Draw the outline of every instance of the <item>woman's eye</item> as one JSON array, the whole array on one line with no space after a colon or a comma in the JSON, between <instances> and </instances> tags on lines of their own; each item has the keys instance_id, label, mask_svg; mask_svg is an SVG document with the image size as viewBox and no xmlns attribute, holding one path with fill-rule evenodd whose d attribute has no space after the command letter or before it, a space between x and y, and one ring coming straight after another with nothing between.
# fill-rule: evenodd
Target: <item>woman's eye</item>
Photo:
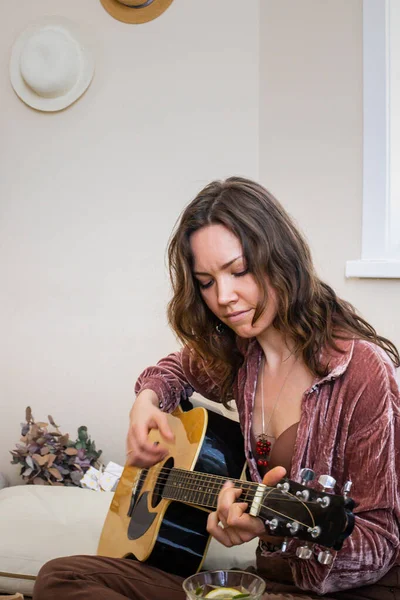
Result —
<instances>
[{"instance_id":1,"label":"woman's eye","mask_svg":"<svg viewBox=\"0 0 400 600\"><path fill-rule=\"evenodd\" d=\"M199 287L202 289L206 289L210 287L211 287L212 283L214 282L212 281L205 283L203 283L199 281L198 280Z\"/></svg>"},{"instance_id":2,"label":"woman's eye","mask_svg":"<svg viewBox=\"0 0 400 600\"><path fill-rule=\"evenodd\" d=\"M249 269L248 268L244 270L233 274L236 277L240 277L245 275L249 273Z\"/></svg>"}]
</instances>

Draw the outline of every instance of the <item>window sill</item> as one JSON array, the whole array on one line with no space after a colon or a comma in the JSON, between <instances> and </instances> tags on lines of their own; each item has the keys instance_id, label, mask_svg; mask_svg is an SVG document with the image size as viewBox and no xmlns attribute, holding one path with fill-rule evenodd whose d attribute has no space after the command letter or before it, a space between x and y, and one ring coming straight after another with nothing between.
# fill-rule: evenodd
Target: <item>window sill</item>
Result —
<instances>
[{"instance_id":1,"label":"window sill","mask_svg":"<svg viewBox=\"0 0 400 600\"><path fill-rule=\"evenodd\" d=\"M347 278L383 278L400 279L400 260L353 260L346 262L346 269L345 273Z\"/></svg>"}]
</instances>

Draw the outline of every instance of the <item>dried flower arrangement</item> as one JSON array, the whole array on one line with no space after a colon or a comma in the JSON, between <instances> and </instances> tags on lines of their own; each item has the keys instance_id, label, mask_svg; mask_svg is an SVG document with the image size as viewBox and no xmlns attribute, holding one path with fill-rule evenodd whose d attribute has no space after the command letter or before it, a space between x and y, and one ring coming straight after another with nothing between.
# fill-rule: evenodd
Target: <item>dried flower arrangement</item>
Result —
<instances>
[{"instance_id":1,"label":"dried flower arrangement","mask_svg":"<svg viewBox=\"0 0 400 600\"><path fill-rule=\"evenodd\" d=\"M30 407L26 407L26 423L21 423L21 443L16 443L16 449L10 451L13 457L11 464L22 464L20 475L28 484L78 486L81 479L90 466L100 467L99 458L102 452L96 450L95 442L90 439L86 426L78 427L78 439L74 442L69 439L69 434L62 434L51 415L47 415L49 422L35 422ZM49 431L49 423L55 429Z\"/></svg>"}]
</instances>

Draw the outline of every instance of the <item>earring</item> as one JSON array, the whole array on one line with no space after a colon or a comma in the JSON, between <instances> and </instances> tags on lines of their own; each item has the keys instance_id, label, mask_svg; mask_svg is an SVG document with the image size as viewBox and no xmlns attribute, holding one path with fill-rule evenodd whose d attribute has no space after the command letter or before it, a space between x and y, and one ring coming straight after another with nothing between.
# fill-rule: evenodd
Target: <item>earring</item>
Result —
<instances>
[{"instance_id":1,"label":"earring","mask_svg":"<svg viewBox=\"0 0 400 600\"><path fill-rule=\"evenodd\" d=\"M221 335L224 333L225 329L225 327L223 323L221 322L219 322L216 326L215 328L218 334Z\"/></svg>"}]
</instances>

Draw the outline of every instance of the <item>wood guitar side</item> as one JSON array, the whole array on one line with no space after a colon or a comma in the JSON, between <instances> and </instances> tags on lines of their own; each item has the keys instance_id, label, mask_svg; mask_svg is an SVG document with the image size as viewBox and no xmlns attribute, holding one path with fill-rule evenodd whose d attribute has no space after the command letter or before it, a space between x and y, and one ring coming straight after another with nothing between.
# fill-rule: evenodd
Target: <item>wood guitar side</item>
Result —
<instances>
[{"instance_id":1,"label":"wood guitar side","mask_svg":"<svg viewBox=\"0 0 400 600\"><path fill-rule=\"evenodd\" d=\"M169 424L175 435L175 443L171 444L162 439L158 431L152 431L149 436L152 441L161 443L169 448L169 456L160 463L147 470L126 466L113 497L103 528L98 548L98 554L104 556L134 558L168 572L184 576L194 573L200 569L210 540L206 527L209 510L189 504L163 499L161 495L167 470L173 467L236 479L240 478L244 464L243 440L239 424L217 414L199 407L183 413L180 409L168 416Z\"/></svg>"}]
</instances>

